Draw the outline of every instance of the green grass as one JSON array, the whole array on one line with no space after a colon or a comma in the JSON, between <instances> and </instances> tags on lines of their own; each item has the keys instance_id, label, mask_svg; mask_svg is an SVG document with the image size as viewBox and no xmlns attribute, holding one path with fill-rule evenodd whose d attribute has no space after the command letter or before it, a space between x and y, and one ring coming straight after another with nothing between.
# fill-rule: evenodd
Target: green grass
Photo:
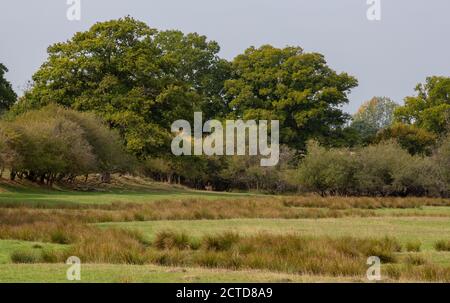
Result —
<instances>
[{"instance_id":1,"label":"green grass","mask_svg":"<svg viewBox=\"0 0 450 303\"><path fill-rule=\"evenodd\" d=\"M378 238L389 236L397 239L404 245L409 242L421 241L421 252L401 252L399 257L407 259L410 255L421 256L432 263L450 267L450 252L438 252L432 246L439 240L448 240L450 233L450 207L432 206L425 206L418 208L386 208L369 210L379 217L353 217L310 219L249 219L207 220L172 220L104 223L96 224L102 228L115 227L140 230L149 241L153 240L157 232L171 230L181 232L193 237L200 237L204 235L233 231L243 235L264 232L279 234L296 233L301 235L338 237L347 236L365 238L369 237ZM62 188L51 190L35 186L23 186L6 182L0 183L0 205L17 203L32 206L70 204L107 204L120 202L133 203L145 203L161 200L200 199L234 199L244 197L258 197L262 195L234 193L218 193L190 190L177 186L140 181L129 178L125 182L135 182L130 186L126 185L106 187L96 192L75 191ZM242 270L236 271L220 269L165 267L153 265L144 265L82 264L82 282L278 282L282 281L303 282L344 282L359 281L354 277L330 277L298 275L252 270ZM60 249L67 246L61 245L13 240L0 240L0 282L67 282L65 275L68 266L64 264L12 264L10 256L14 252L24 250L37 250L49 248Z\"/></svg>"},{"instance_id":2,"label":"green grass","mask_svg":"<svg viewBox=\"0 0 450 303\"><path fill-rule=\"evenodd\" d=\"M106 228L111 226L136 229L142 231L150 241L158 231L166 230L183 231L192 236L199 236L209 233L216 233L226 231L234 231L243 234L262 232L281 233L298 233L304 235L321 236L326 235L334 237L344 236L365 237L382 237L386 235L397 238L403 243L414 240L421 240L423 250L431 250L435 241L450 237L450 219L437 217L376 217L362 218L347 217L343 218L305 219L242 219L220 220L198 220L160 221L107 223L97 224Z\"/></svg>"},{"instance_id":3,"label":"green grass","mask_svg":"<svg viewBox=\"0 0 450 303\"><path fill-rule=\"evenodd\" d=\"M161 283L168 282L173 283L178 282L182 283L193 282L226 282L230 283L235 282L324 282L361 281L356 278L348 277L329 277L287 274L253 270L248 270L236 271L221 269L188 268L172 267L167 267L151 265L139 266L133 265L81 264L81 282L87 283L92 282L102 283L111 282L117 282L121 283L130 282L146 282ZM69 266L62 264L0 264L0 283L27 282L40 282L44 281L52 283L65 283L63 282L76 283L66 279L66 272Z\"/></svg>"},{"instance_id":4,"label":"green grass","mask_svg":"<svg viewBox=\"0 0 450 303\"><path fill-rule=\"evenodd\" d=\"M374 213L387 216L435 216L450 217L450 207L442 206L424 206L420 208L393 209L391 208L376 209Z\"/></svg>"},{"instance_id":5,"label":"green grass","mask_svg":"<svg viewBox=\"0 0 450 303\"><path fill-rule=\"evenodd\" d=\"M23 250L37 250L49 248L52 249L58 249L64 247L63 245L53 244L50 243L32 242L16 240L0 240L0 265L11 262L10 256L14 251Z\"/></svg>"},{"instance_id":6,"label":"green grass","mask_svg":"<svg viewBox=\"0 0 450 303\"><path fill-rule=\"evenodd\" d=\"M16 187L1 185L0 188L4 191L0 193L0 207L2 203L25 203L29 205L44 204L107 204L119 202L145 203L159 200L172 199L187 199L191 198L214 199L233 198L253 196L253 194L239 193L225 193L201 191L190 190L166 185L151 186L144 190L135 191L131 190L124 190L115 188L102 192L81 192L65 190L48 190L41 188L32 188Z\"/></svg>"}]
</instances>

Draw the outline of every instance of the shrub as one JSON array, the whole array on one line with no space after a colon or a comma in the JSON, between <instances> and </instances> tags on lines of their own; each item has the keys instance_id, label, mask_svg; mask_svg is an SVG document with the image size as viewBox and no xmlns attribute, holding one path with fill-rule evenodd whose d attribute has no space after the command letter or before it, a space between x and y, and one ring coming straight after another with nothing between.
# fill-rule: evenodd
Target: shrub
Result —
<instances>
[{"instance_id":1,"label":"shrub","mask_svg":"<svg viewBox=\"0 0 450 303\"><path fill-rule=\"evenodd\" d=\"M414 195L419 196L448 196L450 187L450 181L448 172L450 153L444 143L434 158L411 155L396 143L391 141L384 141L376 145L372 145L354 150L332 148L326 149L313 142L308 145L308 152L300 164L298 171L298 181L300 186L323 195L329 194L385 196L389 195L398 196Z\"/></svg>"},{"instance_id":2,"label":"shrub","mask_svg":"<svg viewBox=\"0 0 450 303\"><path fill-rule=\"evenodd\" d=\"M434 156L433 160L437 171L439 184L439 189L442 195L446 196L450 196L450 132L443 140L440 146L437 150Z\"/></svg>"},{"instance_id":3,"label":"shrub","mask_svg":"<svg viewBox=\"0 0 450 303\"><path fill-rule=\"evenodd\" d=\"M45 182L50 185L55 181L66 179L73 180L75 176L98 172L105 173L125 170L131 166L130 158L123 152L123 147L118 135L111 130L92 114L78 112L53 105L49 105L39 110L31 110L20 115L14 117L7 121L2 121L0 125L0 165L11 170L11 178L24 177L32 181Z\"/></svg>"},{"instance_id":4,"label":"shrub","mask_svg":"<svg viewBox=\"0 0 450 303\"><path fill-rule=\"evenodd\" d=\"M328 149L321 147L315 142L309 142L308 147L308 153L302 161L298 171L299 182L305 189L317 192L322 195L329 194L347 194L352 192L356 184L355 175L357 168L355 158L352 153L345 149Z\"/></svg>"}]
</instances>

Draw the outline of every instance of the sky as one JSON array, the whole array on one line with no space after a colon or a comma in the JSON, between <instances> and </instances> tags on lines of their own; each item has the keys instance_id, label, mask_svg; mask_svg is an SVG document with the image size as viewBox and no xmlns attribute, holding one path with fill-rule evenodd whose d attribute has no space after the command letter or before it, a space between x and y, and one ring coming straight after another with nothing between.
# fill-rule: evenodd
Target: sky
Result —
<instances>
[{"instance_id":1,"label":"sky","mask_svg":"<svg viewBox=\"0 0 450 303\"><path fill-rule=\"evenodd\" d=\"M129 15L159 29L178 29L184 32L196 32L218 42L221 47L220 56L231 59L249 47L270 44L279 47L300 46L307 52L318 52L324 54L329 66L339 72L346 72L358 78L359 86L350 93L350 103L343 108L348 112L354 113L362 103L374 96L386 96L401 104L405 96L413 95L415 86L431 75L450 76L450 0L379 0L381 5L381 21L368 21L367 11L371 6L364 0L152 0L81 0L81 20L68 21L66 14L69 7L66 0L0 0L0 61L11 70L5 75L19 95L34 73L46 59L46 50L49 45L70 39L76 32L86 30L96 22L114 19Z\"/></svg>"}]
</instances>

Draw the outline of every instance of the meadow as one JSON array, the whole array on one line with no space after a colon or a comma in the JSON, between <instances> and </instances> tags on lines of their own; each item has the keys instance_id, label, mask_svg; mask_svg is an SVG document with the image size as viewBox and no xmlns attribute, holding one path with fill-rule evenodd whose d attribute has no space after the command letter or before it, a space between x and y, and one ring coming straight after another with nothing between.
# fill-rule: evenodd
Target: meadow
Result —
<instances>
[{"instance_id":1,"label":"meadow","mask_svg":"<svg viewBox=\"0 0 450 303\"><path fill-rule=\"evenodd\" d=\"M180 186L151 182L140 178L122 177L113 180L112 184L94 187L85 184L49 190L39 186L14 182L0 182L0 282L67 282L65 260L74 254L82 260L82 282L347 282L366 282L367 257L377 255L382 261L382 282L450 281L450 200L439 198L351 197L322 197L314 195L298 196L289 195L280 196L244 193L222 193L190 190Z\"/></svg>"}]
</instances>

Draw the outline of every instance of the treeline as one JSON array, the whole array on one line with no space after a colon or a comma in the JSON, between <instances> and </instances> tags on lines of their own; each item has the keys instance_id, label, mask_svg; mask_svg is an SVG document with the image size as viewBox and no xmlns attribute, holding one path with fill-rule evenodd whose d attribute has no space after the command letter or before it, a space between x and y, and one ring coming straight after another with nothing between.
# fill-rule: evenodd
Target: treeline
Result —
<instances>
[{"instance_id":1,"label":"treeline","mask_svg":"<svg viewBox=\"0 0 450 303\"><path fill-rule=\"evenodd\" d=\"M354 117L342 111L342 105L348 103L348 94L358 83L356 78L344 72L339 73L329 67L323 55L305 52L300 46L279 48L268 45L250 47L230 61L220 57L218 43L196 33L185 34L179 31L160 31L130 17L94 24L89 30L75 34L70 40L49 46L47 59L33 76L31 88L19 99L3 76L7 69L0 63L0 111L4 113L0 126L0 165L11 172L11 178L24 178L49 184L58 181L72 181L77 176L99 172L107 182L109 173L128 172L150 176L158 181L183 184L198 189L225 190L255 190L269 192L293 192L299 190L312 190L324 194L367 195L448 195L448 135L450 128L450 77L430 77L416 87L416 94L405 98L405 103L401 106L386 97L376 97L363 104ZM171 154L170 144L173 137L170 126L176 120L183 119L192 122L194 111L202 111L204 119L279 120L281 152L279 166L261 167L258 157L241 156L231 157L196 156L176 157ZM311 139L317 143L306 148Z\"/></svg>"},{"instance_id":2,"label":"treeline","mask_svg":"<svg viewBox=\"0 0 450 303\"><path fill-rule=\"evenodd\" d=\"M7 119L0 122L0 171L9 170L11 179L24 178L36 182L44 183L51 185L56 181L72 181L78 176L93 173L101 173L106 182L110 173L118 172L131 169L132 160L125 152L119 135L101 122L94 114L78 112L53 105L49 105L39 110L28 111L11 119Z\"/></svg>"},{"instance_id":3,"label":"treeline","mask_svg":"<svg viewBox=\"0 0 450 303\"><path fill-rule=\"evenodd\" d=\"M298 158L293 150L283 145L280 152L280 160L277 166L271 167L261 167L259 156L198 156L178 158L173 157L169 158L151 158L146 160L141 167L144 173L149 176L158 181L183 184L198 189L217 190L221 191L226 190L242 190L244 191L253 190L271 193L295 192L298 186L291 177L295 172L295 168L298 162Z\"/></svg>"}]
</instances>

